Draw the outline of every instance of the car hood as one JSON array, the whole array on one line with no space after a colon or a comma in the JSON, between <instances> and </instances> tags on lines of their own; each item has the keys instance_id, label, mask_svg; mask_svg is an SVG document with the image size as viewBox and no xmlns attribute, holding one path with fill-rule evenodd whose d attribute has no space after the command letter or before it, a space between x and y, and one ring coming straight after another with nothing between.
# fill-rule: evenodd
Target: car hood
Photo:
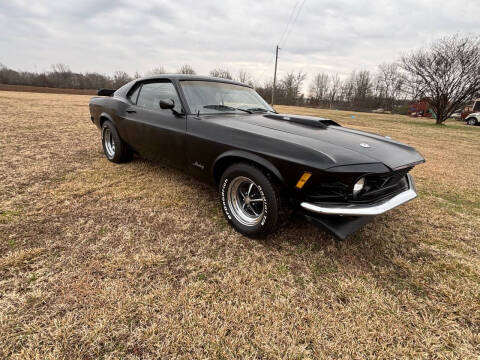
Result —
<instances>
[{"instance_id":1,"label":"car hood","mask_svg":"<svg viewBox=\"0 0 480 360\"><path fill-rule=\"evenodd\" d=\"M250 132L257 135L263 135L289 142L320 152L332 160L331 166L349 165L355 163L369 163L380 162L393 169L424 161L423 157L412 147L384 136L334 125L333 121L316 117L282 114L253 114L249 115L214 116L218 119L223 119L222 124L236 129Z\"/></svg>"}]
</instances>

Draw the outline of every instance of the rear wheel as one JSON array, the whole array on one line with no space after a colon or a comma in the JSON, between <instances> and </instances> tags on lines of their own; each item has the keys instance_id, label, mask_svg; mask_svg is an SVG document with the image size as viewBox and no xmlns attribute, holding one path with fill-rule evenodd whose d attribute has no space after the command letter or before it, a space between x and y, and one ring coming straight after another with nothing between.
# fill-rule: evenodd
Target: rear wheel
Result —
<instances>
[{"instance_id":1,"label":"rear wheel","mask_svg":"<svg viewBox=\"0 0 480 360\"><path fill-rule=\"evenodd\" d=\"M130 150L120 137L115 127L111 121L105 121L102 125L101 131L102 139L102 144L105 156L107 157L107 159L115 163L121 163L127 161L131 158L131 154Z\"/></svg>"},{"instance_id":2,"label":"rear wheel","mask_svg":"<svg viewBox=\"0 0 480 360\"><path fill-rule=\"evenodd\" d=\"M278 191L276 187L266 175L259 169L253 166L243 163L239 163L231 166L225 170L220 181L219 190L222 209L230 224L239 232L248 236L263 236L276 230L279 223L279 214L281 204Z\"/></svg>"},{"instance_id":3,"label":"rear wheel","mask_svg":"<svg viewBox=\"0 0 480 360\"><path fill-rule=\"evenodd\" d=\"M467 119L467 123L468 125L472 125L473 126L477 124L477 119L473 117Z\"/></svg>"}]
</instances>

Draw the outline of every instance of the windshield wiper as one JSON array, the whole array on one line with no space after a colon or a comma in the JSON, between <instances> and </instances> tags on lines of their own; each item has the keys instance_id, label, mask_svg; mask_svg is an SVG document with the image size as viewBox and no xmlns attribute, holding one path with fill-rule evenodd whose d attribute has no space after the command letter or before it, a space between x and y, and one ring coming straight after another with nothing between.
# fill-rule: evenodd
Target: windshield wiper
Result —
<instances>
[{"instance_id":1,"label":"windshield wiper","mask_svg":"<svg viewBox=\"0 0 480 360\"><path fill-rule=\"evenodd\" d=\"M204 108L218 110L227 110L225 111L232 110L237 110L249 113L250 114L252 114L252 111L249 109L245 109L237 108L229 106L218 104L214 104L216 105L206 105L202 107Z\"/></svg>"}]
</instances>

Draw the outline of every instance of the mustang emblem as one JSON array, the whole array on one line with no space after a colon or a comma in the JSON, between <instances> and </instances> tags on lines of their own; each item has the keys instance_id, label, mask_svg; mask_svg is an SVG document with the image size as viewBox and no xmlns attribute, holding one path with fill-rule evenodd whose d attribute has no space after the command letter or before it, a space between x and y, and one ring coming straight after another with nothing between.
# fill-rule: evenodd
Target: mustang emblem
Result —
<instances>
[{"instance_id":1,"label":"mustang emblem","mask_svg":"<svg viewBox=\"0 0 480 360\"><path fill-rule=\"evenodd\" d=\"M366 143L360 143L360 147L361 146L365 148L370 148L370 145Z\"/></svg>"},{"instance_id":2,"label":"mustang emblem","mask_svg":"<svg viewBox=\"0 0 480 360\"><path fill-rule=\"evenodd\" d=\"M204 169L205 166L196 161L195 161L192 165L201 169L201 170L205 170Z\"/></svg>"}]
</instances>

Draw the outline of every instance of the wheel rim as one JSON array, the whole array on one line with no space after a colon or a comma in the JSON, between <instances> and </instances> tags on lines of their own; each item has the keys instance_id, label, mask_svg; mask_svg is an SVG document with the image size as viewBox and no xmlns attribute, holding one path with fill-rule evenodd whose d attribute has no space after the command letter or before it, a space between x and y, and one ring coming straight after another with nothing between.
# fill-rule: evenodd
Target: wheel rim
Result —
<instances>
[{"instance_id":1,"label":"wheel rim","mask_svg":"<svg viewBox=\"0 0 480 360\"><path fill-rule=\"evenodd\" d=\"M227 196L228 204L233 216L242 224L246 226L253 226L259 223L265 215L265 197L259 186L252 180L244 176L240 176L233 179L228 187Z\"/></svg>"},{"instance_id":2,"label":"wheel rim","mask_svg":"<svg viewBox=\"0 0 480 360\"><path fill-rule=\"evenodd\" d=\"M103 137L104 146L106 153L106 154L109 158L113 158L115 154L115 145L112 133L110 129L105 127Z\"/></svg>"}]
</instances>

